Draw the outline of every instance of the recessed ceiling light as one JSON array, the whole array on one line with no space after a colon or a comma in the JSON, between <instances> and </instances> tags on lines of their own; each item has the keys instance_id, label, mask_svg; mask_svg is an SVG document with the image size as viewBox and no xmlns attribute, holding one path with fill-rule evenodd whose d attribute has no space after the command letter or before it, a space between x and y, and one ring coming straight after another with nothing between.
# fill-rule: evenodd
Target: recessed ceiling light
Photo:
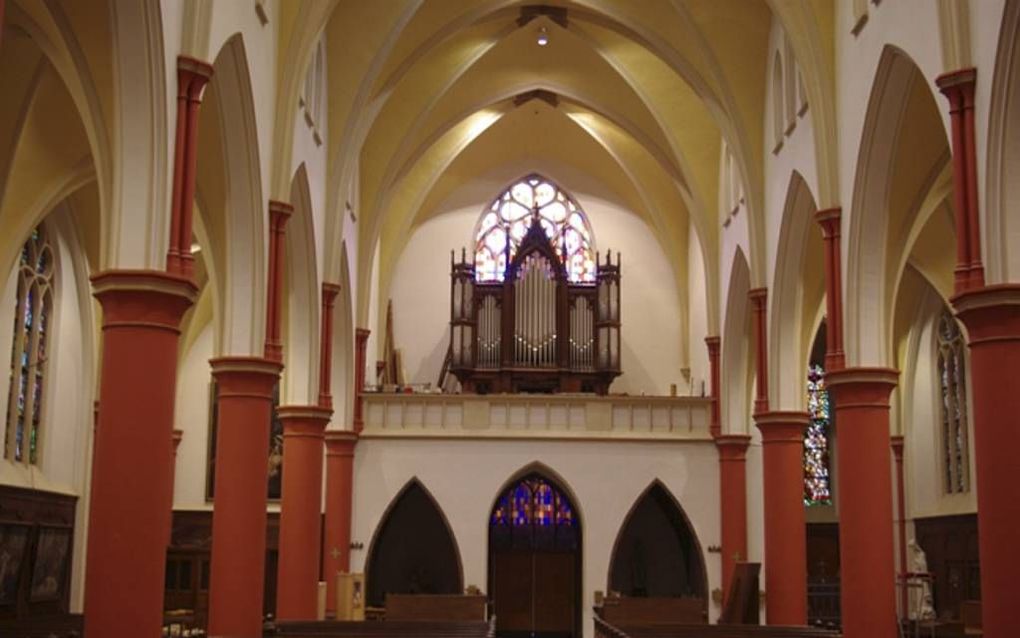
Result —
<instances>
[{"instance_id":1,"label":"recessed ceiling light","mask_svg":"<svg viewBox=\"0 0 1020 638\"><path fill-rule=\"evenodd\" d=\"M546 46L549 41L549 37L545 27L541 27L539 30L536 41L539 46Z\"/></svg>"}]
</instances>

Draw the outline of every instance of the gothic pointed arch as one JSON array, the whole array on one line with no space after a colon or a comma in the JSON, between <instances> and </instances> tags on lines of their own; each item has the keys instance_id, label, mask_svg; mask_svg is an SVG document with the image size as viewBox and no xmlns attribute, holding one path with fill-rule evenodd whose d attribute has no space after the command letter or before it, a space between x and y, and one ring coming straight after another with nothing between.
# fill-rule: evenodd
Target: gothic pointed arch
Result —
<instances>
[{"instance_id":1,"label":"gothic pointed arch","mask_svg":"<svg viewBox=\"0 0 1020 638\"><path fill-rule=\"evenodd\" d=\"M441 508L433 496L417 478L412 478L396 496L381 519L369 547L366 569L367 605L383 608L387 594L460 594L463 590L463 573L460 555L455 537Z\"/></svg>"},{"instance_id":2,"label":"gothic pointed arch","mask_svg":"<svg viewBox=\"0 0 1020 638\"><path fill-rule=\"evenodd\" d=\"M628 597L685 597L701 599L707 608L707 574L700 542L684 510L666 486L656 478L636 499L619 530L612 550L608 579L608 589Z\"/></svg>"}]
</instances>

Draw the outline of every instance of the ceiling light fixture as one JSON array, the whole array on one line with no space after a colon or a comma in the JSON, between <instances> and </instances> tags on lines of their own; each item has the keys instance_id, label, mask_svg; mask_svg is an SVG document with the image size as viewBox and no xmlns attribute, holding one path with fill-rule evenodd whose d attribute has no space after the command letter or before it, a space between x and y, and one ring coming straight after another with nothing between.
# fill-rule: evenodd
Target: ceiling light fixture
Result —
<instances>
[{"instance_id":1,"label":"ceiling light fixture","mask_svg":"<svg viewBox=\"0 0 1020 638\"><path fill-rule=\"evenodd\" d=\"M543 47L547 45L549 41L549 37L545 27L541 27L538 32L537 40L536 41L538 45Z\"/></svg>"}]
</instances>

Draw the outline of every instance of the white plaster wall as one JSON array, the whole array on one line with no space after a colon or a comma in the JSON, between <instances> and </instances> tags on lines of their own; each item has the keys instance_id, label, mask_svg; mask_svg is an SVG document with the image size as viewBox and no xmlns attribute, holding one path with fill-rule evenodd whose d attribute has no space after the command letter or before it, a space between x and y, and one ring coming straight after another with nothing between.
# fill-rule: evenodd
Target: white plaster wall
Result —
<instances>
[{"instance_id":1,"label":"white plaster wall","mask_svg":"<svg viewBox=\"0 0 1020 638\"><path fill-rule=\"evenodd\" d=\"M677 383L679 393L688 390L682 378L681 339L687 338L681 332L678 314L679 302L672 268L654 236L639 217L604 199L581 192L571 192L589 217L599 251L604 255L607 248L622 254L621 315L622 325L622 374L612 385L613 392L666 395L671 383ZM436 382L449 341L450 249L456 249L458 258L462 246L473 247L472 234L486 200L469 205L453 208L427 221L417 228L398 260L390 291L394 306L394 329L397 346L403 350L405 373L411 382ZM701 315L697 328L703 341L705 333L704 292L689 297L702 306L695 315ZM703 343L691 346L700 367L699 379L705 379L706 358Z\"/></svg>"},{"instance_id":2,"label":"white plaster wall","mask_svg":"<svg viewBox=\"0 0 1020 638\"><path fill-rule=\"evenodd\" d=\"M175 427L183 431L182 439L178 448L174 479L173 505L175 509L211 509L211 504L205 501L206 463L208 448L211 371L209 360L213 356L213 328L211 323L205 327L189 350L179 359L174 418Z\"/></svg>"},{"instance_id":3,"label":"white plaster wall","mask_svg":"<svg viewBox=\"0 0 1020 638\"><path fill-rule=\"evenodd\" d=\"M461 558L465 586L473 584L487 589L488 523L493 504L503 485L524 467L536 462L547 466L574 497L582 525L582 599L584 636L592 636L591 608L595 590L606 591L612 547L628 512L639 496L657 478L671 491L691 522L703 552L709 591L720 586L720 556L704 552L708 546L719 544L719 496L717 452L710 443L690 443L483 441L366 440L359 442L355 463L352 541L364 543L364 550L352 552L352 571L363 571L372 539L388 506L410 479L415 478L432 494L450 525ZM712 621L718 614L718 608L709 604Z\"/></svg>"},{"instance_id":4,"label":"white plaster wall","mask_svg":"<svg viewBox=\"0 0 1020 638\"><path fill-rule=\"evenodd\" d=\"M688 234L688 268L687 297L689 305L688 320L688 366L690 370L690 380L689 391L678 383L678 392L682 394L686 393L697 396L707 395L711 390L711 385L707 346L704 341L709 334L707 311L707 285L704 259L699 240L692 225Z\"/></svg>"}]
</instances>

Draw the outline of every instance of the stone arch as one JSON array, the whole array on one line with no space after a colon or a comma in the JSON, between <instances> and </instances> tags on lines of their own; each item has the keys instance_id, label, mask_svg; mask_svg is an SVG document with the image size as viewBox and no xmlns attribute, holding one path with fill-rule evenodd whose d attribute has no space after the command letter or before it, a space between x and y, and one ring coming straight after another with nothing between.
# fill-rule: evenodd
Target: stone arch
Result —
<instances>
[{"instance_id":1,"label":"stone arch","mask_svg":"<svg viewBox=\"0 0 1020 638\"><path fill-rule=\"evenodd\" d=\"M927 174L902 177L898 171L907 165L902 156L919 137L918 130L933 133L917 122L934 110L936 123L941 119L929 86L916 63L900 49L887 44L882 53L873 82L858 154L848 235L846 286L845 348L848 366L888 365L893 357L887 328L893 301L890 294L895 282L890 275L902 249L898 243L903 227L909 228L923 196L930 190L932 182L948 159L948 144L942 127L937 127L937 136L925 137L944 148ZM893 202L893 196L902 199L909 188L917 188L913 201ZM927 160L925 151L910 149L913 153Z\"/></svg>"},{"instance_id":2,"label":"stone arch","mask_svg":"<svg viewBox=\"0 0 1020 638\"><path fill-rule=\"evenodd\" d=\"M285 237L286 246L284 264L285 297L284 316L285 325L283 391L287 403L314 405L317 401L318 392L320 303L317 270L317 257L311 194L305 164L301 163L292 180L290 198L293 208L293 214L288 222Z\"/></svg>"},{"instance_id":3,"label":"stone arch","mask_svg":"<svg viewBox=\"0 0 1020 638\"><path fill-rule=\"evenodd\" d=\"M813 217L817 209L815 199L803 177L797 171L793 171L788 185L776 251L776 264L771 293L769 332L769 346L770 404L776 409L802 409L804 400L803 392L804 366L813 335L813 324L815 316L824 299L824 248L820 230Z\"/></svg>"},{"instance_id":4,"label":"stone arch","mask_svg":"<svg viewBox=\"0 0 1020 638\"><path fill-rule=\"evenodd\" d=\"M617 591L624 595L650 597L687 597L700 598L707 614L708 593L707 574L701 544L685 511L667 487L656 478L634 501L618 532L612 549L608 578L608 591ZM636 582L641 574L626 573L628 565L637 565L641 559L633 554L650 543L657 543L653 552L654 560L645 560L644 584Z\"/></svg>"},{"instance_id":5,"label":"stone arch","mask_svg":"<svg viewBox=\"0 0 1020 638\"><path fill-rule=\"evenodd\" d=\"M341 286L335 302L333 321L333 349L331 354L332 362L331 391L334 403L334 421L345 425L352 422L354 399L354 308L353 281L351 275L346 241L341 244L339 254L340 276L337 282Z\"/></svg>"},{"instance_id":6,"label":"stone arch","mask_svg":"<svg viewBox=\"0 0 1020 638\"><path fill-rule=\"evenodd\" d=\"M218 341L218 355L261 355L265 329L265 273L268 213L262 193L255 114L248 60L242 35L236 34L228 40L215 59L213 76L207 89L200 130L205 131L215 128L219 135L199 134L199 191L206 190L206 225L213 236L213 258L221 263L222 318L221 337ZM210 184L213 177L203 181L202 159L208 154L214 156L208 160L219 164L212 167L222 183ZM209 197L209 190L218 190L218 198Z\"/></svg>"},{"instance_id":7,"label":"stone arch","mask_svg":"<svg viewBox=\"0 0 1020 638\"><path fill-rule=\"evenodd\" d=\"M1020 280L1020 251L1010 251L1007 247L1020 245L1020 220L1015 213L1011 215L1010 203L1020 201L1020 183L1015 177L1020 171L1020 0L1007 0L1004 9L992 83L987 144L987 168L984 224L985 264L989 284Z\"/></svg>"},{"instance_id":8,"label":"stone arch","mask_svg":"<svg viewBox=\"0 0 1020 638\"><path fill-rule=\"evenodd\" d=\"M722 384L720 405L722 429L727 434L748 434L747 422L752 409L750 403L753 373L753 350L751 346L751 320L748 294L751 284L750 268L742 249L738 248L734 255L728 290L722 341L721 368L722 377L726 381Z\"/></svg>"},{"instance_id":9,"label":"stone arch","mask_svg":"<svg viewBox=\"0 0 1020 638\"><path fill-rule=\"evenodd\" d=\"M366 564L366 600L369 606L383 607L386 593L412 593L457 594L463 592L463 570L460 555L454 534L441 507L424 485L415 477L410 480L393 499L382 517L369 546Z\"/></svg>"}]
</instances>

